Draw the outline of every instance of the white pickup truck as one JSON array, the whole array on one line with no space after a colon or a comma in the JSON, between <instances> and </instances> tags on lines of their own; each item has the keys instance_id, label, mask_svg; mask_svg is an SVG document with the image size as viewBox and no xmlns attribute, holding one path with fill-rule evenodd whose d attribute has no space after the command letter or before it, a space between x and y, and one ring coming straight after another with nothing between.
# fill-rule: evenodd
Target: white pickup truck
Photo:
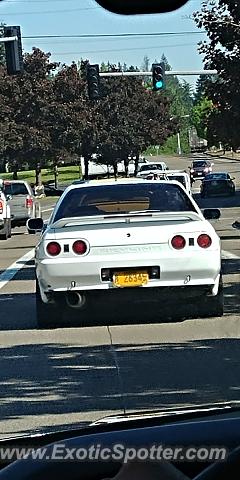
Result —
<instances>
[{"instance_id":1,"label":"white pickup truck","mask_svg":"<svg viewBox=\"0 0 240 480\"><path fill-rule=\"evenodd\" d=\"M0 240L6 240L11 237L11 216L10 207L8 204L8 199L3 192L1 188L1 179L0 182Z\"/></svg>"}]
</instances>

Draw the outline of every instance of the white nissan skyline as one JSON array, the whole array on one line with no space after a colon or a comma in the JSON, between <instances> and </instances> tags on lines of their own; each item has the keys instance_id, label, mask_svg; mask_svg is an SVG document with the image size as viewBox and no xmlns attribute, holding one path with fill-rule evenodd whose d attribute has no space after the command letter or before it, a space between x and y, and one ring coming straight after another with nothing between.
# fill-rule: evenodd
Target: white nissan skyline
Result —
<instances>
[{"instance_id":1,"label":"white nissan skyline","mask_svg":"<svg viewBox=\"0 0 240 480\"><path fill-rule=\"evenodd\" d=\"M106 302L113 291L117 292L116 301L120 300L126 291L139 296L140 300L152 290L161 299L162 295L173 299L173 309L182 298L186 303L191 301L197 306L198 316L223 316L223 292L221 270L221 253L220 240L215 230L208 220L220 218L220 211L215 209L200 210L197 204L180 183L172 181L132 179L77 182L67 188L57 203L48 223L44 224L41 218L29 220L27 226L30 231L42 231L35 253L36 275L36 302L38 325L43 326L61 323L61 316L65 308L86 309L95 298L104 297Z\"/></svg>"}]
</instances>

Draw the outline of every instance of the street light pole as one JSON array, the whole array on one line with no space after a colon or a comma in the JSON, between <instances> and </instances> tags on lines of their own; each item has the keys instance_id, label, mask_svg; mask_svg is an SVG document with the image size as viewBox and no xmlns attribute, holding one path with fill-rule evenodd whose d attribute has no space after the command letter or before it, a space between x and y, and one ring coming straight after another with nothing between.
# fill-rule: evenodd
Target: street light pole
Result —
<instances>
[{"instance_id":1,"label":"street light pole","mask_svg":"<svg viewBox=\"0 0 240 480\"><path fill-rule=\"evenodd\" d=\"M178 146L177 151L178 155L182 155L181 143L180 132L178 132L177 135L177 140ZM174 119L175 118L188 118L191 116L188 114L184 115L177 116L177 115L170 117L170 121Z\"/></svg>"},{"instance_id":2,"label":"street light pole","mask_svg":"<svg viewBox=\"0 0 240 480\"><path fill-rule=\"evenodd\" d=\"M177 133L178 148L178 155L181 155L182 154L181 145L180 132Z\"/></svg>"}]
</instances>

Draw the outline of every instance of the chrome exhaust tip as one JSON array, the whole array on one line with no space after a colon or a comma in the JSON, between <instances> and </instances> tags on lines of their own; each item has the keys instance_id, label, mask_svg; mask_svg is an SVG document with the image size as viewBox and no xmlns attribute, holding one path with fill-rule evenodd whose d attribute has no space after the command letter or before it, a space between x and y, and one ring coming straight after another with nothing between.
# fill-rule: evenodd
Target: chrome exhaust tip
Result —
<instances>
[{"instance_id":1,"label":"chrome exhaust tip","mask_svg":"<svg viewBox=\"0 0 240 480\"><path fill-rule=\"evenodd\" d=\"M67 305L71 308L79 309L83 307L85 304L86 300L85 296L79 293L80 292L68 291L66 295L66 301Z\"/></svg>"}]
</instances>

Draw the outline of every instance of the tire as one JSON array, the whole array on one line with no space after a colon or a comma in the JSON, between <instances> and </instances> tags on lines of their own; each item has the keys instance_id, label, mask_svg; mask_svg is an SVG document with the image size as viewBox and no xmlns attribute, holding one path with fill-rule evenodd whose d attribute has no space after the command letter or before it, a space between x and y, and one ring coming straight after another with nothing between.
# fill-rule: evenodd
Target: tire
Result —
<instances>
[{"instance_id":1,"label":"tire","mask_svg":"<svg viewBox=\"0 0 240 480\"><path fill-rule=\"evenodd\" d=\"M5 224L4 231L4 233L0 234L0 240L7 240L9 236L9 229L8 220Z\"/></svg>"},{"instance_id":2,"label":"tire","mask_svg":"<svg viewBox=\"0 0 240 480\"><path fill-rule=\"evenodd\" d=\"M11 227L11 220L9 221L8 230L8 238L11 238L12 234Z\"/></svg>"},{"instance_id":3,"label":"tire","mask_svg":"<svg viewBox=\"0 0 240 480\"><path fill-rule=\"evenodd\" d=\"M59 305L53 304L46 304L42 302L38 282L36 279L36 313L37 325L39 329L47 329L57 327L61 322L61 311L58 306Z\"/></svg>"},{"instance_id":4,"label":"tire","mask_svg":"<svg viewBox=\"0 0 240 480\"><path fill-rule=\"evenodd\" d=\"M216 317L222 317L224 313L224 302L223 289L223 285L222 276L221 276L219 284L219 290L217 295L213 296L205 297L203 302L201 302L200 307L201 317L203 318Z\"/></svg>"}]
</instances>

